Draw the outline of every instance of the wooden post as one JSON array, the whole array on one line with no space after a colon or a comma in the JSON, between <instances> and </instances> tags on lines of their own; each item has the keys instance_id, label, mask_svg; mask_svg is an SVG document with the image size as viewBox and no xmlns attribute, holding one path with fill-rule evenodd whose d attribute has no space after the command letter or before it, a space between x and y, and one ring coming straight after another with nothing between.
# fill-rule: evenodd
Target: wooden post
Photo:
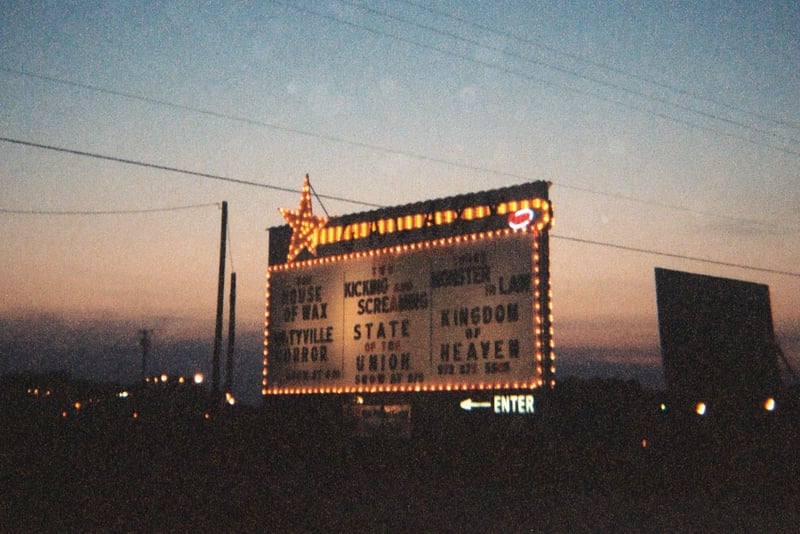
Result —
<instances>
[{"instance_id":1,"label":"wooden post","mask_svg":"<svg viewBox=\"0 0 800 534\"><path fill-rule=\"evenodd\" d=\"M223 200L222 205L220 248L217 305L216 322L212 366L212 393L219 395L220 377L220 354L221 350L224 298L225 259L226 249L227 217L227 202Z\"/></svg>"},{"instance_id":2,"label":"wooden post","mask_svg":"<svg viewBox=\"0 0 800 534\"><path fill-rule=\"evenodd\" d=\"M226 368L225 383L224 388L226 393L232 393L234 360L235 328L235 310L236 288L236 272L231 272L231 282L229 306L229 313L228 342Z\"/></svg>"}]
</instances>

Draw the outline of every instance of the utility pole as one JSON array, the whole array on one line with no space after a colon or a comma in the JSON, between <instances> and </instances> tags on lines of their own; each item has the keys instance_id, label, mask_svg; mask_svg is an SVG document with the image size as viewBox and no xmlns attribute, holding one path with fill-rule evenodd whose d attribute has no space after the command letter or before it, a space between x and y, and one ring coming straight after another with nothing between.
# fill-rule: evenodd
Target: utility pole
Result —
<instances>
[{"instance_id":1,"label":"utility pole","mask_svg":"<svg viewBox=\"0 0 800 534\"><path fill-rule=\"evenodd\" d=\"M222 205L221 226L220 245L219 268L216 323L212 364L212 392L215 396L219 396L220 376L220 356L222 340L223 311L224 301L225 256L226 252L227 214L227 202L223 200Z\"/></svg>"},{"instance_id":2,"label":"utility pole","mask_svg":"<svg viewBox=\"0 0 800 534\"><path fill-rule=\"evenodd\" d=\"M141 329L138 333L142 336L139 343L142 353L141 378L143 384L146 380L146 375L147 359L152 342L149 336L152 331L147 329Z\"/></svg>"},{"instance_id":3,"label":"utility pole","mask_svg":"<svg viewBox=\"0 0 800 534\"><path fill-rule=\"evenodd\" d=\"M234 355L235 333L235 310L236 288L236 272L231 272L231 284L229 306L229 313L228 342L226 368L225 384L224 387L226 393L232 393L233 379Z\"/></svg>"}]
</instances>

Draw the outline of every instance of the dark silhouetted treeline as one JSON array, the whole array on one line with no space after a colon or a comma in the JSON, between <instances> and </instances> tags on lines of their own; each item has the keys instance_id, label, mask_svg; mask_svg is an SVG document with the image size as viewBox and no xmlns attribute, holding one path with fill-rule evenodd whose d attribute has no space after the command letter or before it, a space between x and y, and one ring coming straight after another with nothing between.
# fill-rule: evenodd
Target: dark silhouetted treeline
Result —
<instances>
[{"instance_id":1,"label":"dark silhouetted treeline","mask_svg":"<svg viewBox=\"0 0 800 534\"><path fill-rule=\"evenodd\" d=\"M775 410L701 416L631 381L564 379L547 396L538 396L535 415L497 415L488 410L467 412L458 407L465 394L424 394L413 398L412 437L355 437L342 414L345 397L298 397L268 399L262 408L230 406L210 397L205 389L186 384L126 390L116 386L72 382L67 375L4 377L0 418L0 531L101 532L275 532L523 532L628 531L667 532L794 531L800 520L800 469L798 465L798 412L793 391L778 399Z\"/></svg>"}]
</instances>

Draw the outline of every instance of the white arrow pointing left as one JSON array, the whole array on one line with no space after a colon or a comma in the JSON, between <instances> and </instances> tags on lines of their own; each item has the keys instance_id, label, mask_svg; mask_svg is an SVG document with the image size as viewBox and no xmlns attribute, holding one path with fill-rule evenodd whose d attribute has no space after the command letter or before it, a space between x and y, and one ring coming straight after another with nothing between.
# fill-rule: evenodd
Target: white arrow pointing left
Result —
<instances>
[{"instance_id":1,"label":"white arrow pointing left","mask_svg":"<svg viewBox=\"0 0 800 534\"><path fill-rule=\"evenodd\" d=\"M470 397L460 402L460 407L466 411L470 411L476 408L491 408L491 403L487 401L481 402L473 401Z\"/></svg>"}]
</instances>

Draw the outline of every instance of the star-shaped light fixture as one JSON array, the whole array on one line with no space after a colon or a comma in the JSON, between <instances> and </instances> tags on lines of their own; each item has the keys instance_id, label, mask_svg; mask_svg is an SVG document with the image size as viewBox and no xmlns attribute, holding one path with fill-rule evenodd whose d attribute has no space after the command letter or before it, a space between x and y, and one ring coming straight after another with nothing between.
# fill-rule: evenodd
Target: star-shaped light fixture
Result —
<instances>
[{"instance_id":1,"label":"star-shaped light fixture","mask_svg":"<svg viewBox=\"0 0 800 534\"><path fill-rule=\"evenodd\" d=\"M308 175L306 175L302 186L300 203L297 210L279 209L283 217L292 229L292 235L286 259L287 263L291 262L298 256L304 247L313 255L316 255L316 249L318 242L319 232L328 221L327 217L316 216L312 214L311 192Z\"/></svg>"}]
</instances>

